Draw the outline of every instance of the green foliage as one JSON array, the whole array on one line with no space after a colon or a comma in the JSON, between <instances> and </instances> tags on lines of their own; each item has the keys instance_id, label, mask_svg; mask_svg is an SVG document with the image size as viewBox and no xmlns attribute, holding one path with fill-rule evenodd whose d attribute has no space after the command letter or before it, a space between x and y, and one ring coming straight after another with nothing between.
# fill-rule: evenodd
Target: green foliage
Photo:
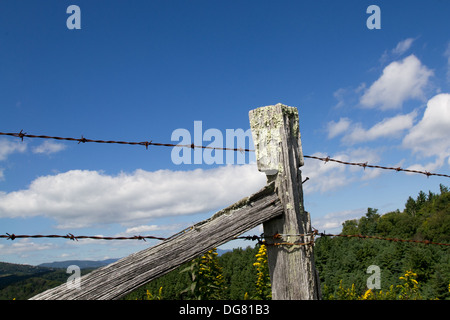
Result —
<instances>
[{"instance_id":1,"label":"green foliage","mask_svg":"<svg viewBox=\"0 0 450 320\"><path fill-rule=\"evenodd\" d=\"M256 284L257 276L253 264L256 260L255 257L259 250L258 246L251 247L244 248L236 248L222 255L219 260L223 268L223 273L225 280L227 289L226 292L226 299L235 300L241 300L246 292L248 298L254 297L256 294Z\"/></svg>"},{"instance_id":2,"label":"green foliage","mask_svg":"<svg viewBox=\"0 0 450 320\"><path fill-rule=\"evenodd\" d=\"M144 299L145 300L163 300L162 289L164 288L162 287L161 286L157 294L153 294L148 290L147 289L146 296Z\"/></svg>"},{"instance_id":3,"label":"green foliage","mask_svg":"<svg viewBox=\"0 0 450 320\"><path fill-rule=\"evenodd\" d=\"M66 282L69 276L65 269L42 268L33 266L0 263L0 300L26 300L37 294ZM82 269L81 273L83 276L94 269Z\"/></svg>"},{"instance_id":4,"label":"green foliage","mask_svg":"<svg viewBox=\"0 0 450 320\"><path fill-rule=\"evenodd\" d=\"M191 282L186 289L181 292L183 294L188 294L188 297L198 300L215 300L223 298L224 280L222 273L222 268L219 264L217 258L217 252L215 248L205 253L201 258L193 260L190 265L181 271L181 273L188 272L191 280Z\"/></svg>"},{"instance_id":5,"label":"green foliage","mask_svg":"<svg viewBox=\"0 0 450 320\"><path fill-rule=\"evenodd\" d=\"M324 299L331 300L421 300L422 297L419 291L419 284L416 279L417 275L408 269L403 276L399 277L401 283L396 286L392 285L385 291L368 289L363 294L359 295L355 289L355 285L353 283L350 288L345 288L341 280L337 289L334 293L329 293L327 288L327 294Z\"/></svg>"},{"instance_id":6,"label":"green foliage","mask_svg":"<svg viewBox=\"0 0 450 320\"><path fill-rule=\"evenodd\" d=\"M362 297L367 290L366 283L367 276L366 271L368 266L373 265L379 266L381 270L381 278L382 292L392 292L391 285L395 289L402 283L400 277L407 270L415 273L416 279L420 284L420 297L424 299L450 299L450 294L448 287L450 280L450 256L449 247L443 246L412 243L393 242L373 239L365 239L334 237L336 238L323 237L316 240L315 252L316 258L316 265L321 279L323 298L332 297L346 299L350 297ZM368 208L366 215L357 220L351 220L343 223L342 234L359 234L402 239L427 240L435 242L450 243L450 193L447 187L440 185L441 194L419 192L417 198L409 197L403 211L398 210L381 215L374 208ZM372 291L369 296L375 297L376 293Z\"/></svg>"}]
</instances>

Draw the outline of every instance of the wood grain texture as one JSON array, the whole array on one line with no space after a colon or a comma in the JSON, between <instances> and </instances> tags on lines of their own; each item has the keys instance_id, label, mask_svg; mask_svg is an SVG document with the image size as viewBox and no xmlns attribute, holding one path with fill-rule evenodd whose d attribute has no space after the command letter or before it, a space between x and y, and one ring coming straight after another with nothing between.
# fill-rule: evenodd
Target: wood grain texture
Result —
<instances>
[{"instance_id":1,"label":"wood grain texture","mask_svg":"<svg viewBox=\"0 0 450 320\"><path fill-rule=\"evenodd\" d=\"M82 277L80 289L68 289L66 283L30 298L30 300L109 300L118 299L142 285L173 270L182 264L188 262L211 249L219 246L266 221L282 214L283 210L279 199L274 190L274 183L267 185L257 193L241 200L225 209L221 210L208 219L198 223L190 228L179 233L152 247L130 255L109 265L96 270Z\"/></svg>"},{"instance_id":2,"label":"wood grain texture","mask_svg":"<svg viewBox=\"0 0 450 320\"><path fill-rule=\"evenodd\" d=\"M284 214L264 223L264 234L268 235L281 234L290 234L282 239L267 240L269 245L267 249L272 288L272 300L311 300L320 299L320 287L314 263L313 245L270 245L282 242L295 243L304 243L312 241L311 236L292 236L295 235L312 233L309 213L305 211L303 202L302 177L300 167L303 163L299 126L298 109L280 104L263 107L249 111L250 123L255 147L258 169L266 173L268 182L275 181L275 188L283 206Z\"/></svg>"}]
</instances>

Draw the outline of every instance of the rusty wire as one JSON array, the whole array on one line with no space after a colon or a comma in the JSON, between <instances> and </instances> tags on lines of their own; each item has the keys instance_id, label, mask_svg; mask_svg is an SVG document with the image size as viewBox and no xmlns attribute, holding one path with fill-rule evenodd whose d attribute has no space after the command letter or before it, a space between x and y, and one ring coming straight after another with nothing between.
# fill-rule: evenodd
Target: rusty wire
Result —
<instances>
[{"instance_id":1,"label":"rusty wire","mask_svg":"<svg viewBox=\"0 0 450 320\"><path fill-rule=\"evenodd\" d=\"M147 150L149 146L155 146L178 147L184 147L193 149L196 148L233 151L248 152L254 151L254 150L239 148L229 148L215 147L191 144L179 144L161 143L153 142L152 140L148 141L134 142L127 141L105 140L100 140L88 139L83 137L79 138L64 137L43 135L33 135L24 133L22 129L19 133L8 133L0 132L0 135L11 136L20 138L23 142L24 137L30 138L49 139L69 141L77 141L79 145L79 143L94 143L113 144L132 145L136 145L145 146Z\"/></svg>"},{"instance_id":2,"label":"rusty wire","mask_svg":"<svg viewBox=\"0 0 450 320\"><path fill-rule=\"evenodd\" d=\"M65 235L18 235L6 233L5 235L0 235L0 238L5 238L8 240L13 240L21 238L62 238L69 239L74 241L78 241L79 239L83 239L106 240L140 240L147 241L144 239L166 240L166 238L157 237L153 236L144 236L120 237L115 237L93 236L74 236L73 234L69 233Z\"/></svg>"},{"instance_id":3,"label":"rusty wire","mask_svg":"<svg viewBox=\"0 0 450 320\"><path fill-rule=\"evenodd\" d=\"M324 237L338 237L382 240L396 242L403 242L414 243L429 244L445 246L450 246L450 243L442 243L425 240L416 240L393 238L385 238L385 237L356 234L347 235L343 234L331 234L319 232L318 230L314 229L311 233L299 234L281 234L277 233L274 235L263 235L265 234L258 235L238 236L233 238L233 240L241 239L246 240L257 241L261 244L276 246L287 245L307 245L314 244L315 240L314 241L315 236ZM82 239L105 240L140 240L147 241L144 239L151 239L164 241L170 238L166 238L153 236L142 236L138 235L127 237L116 237L94 236L76 236L70 233L63 235L18 235L6 233L5 235L0 235L0 239L12 240L24 238L63 238L75 241ZM301 242L299 241L290 242L286 241L269 243L266 240L271 239L273 240L286 238L284 237L311 237L310 241Z\"/></svg>"},{"instance_id":4,"label":"rusty wire","mask_svg":"<svg viewBox=\"0 0 450 320\"><path fill-rule=\"evenodd\" d=\"M256 150L239 148L231 148L215 147L191 144L184 144L158 143L151 141L131 142L127 141L101 140L88 139L81 136L81 138L76 138L42 135L33 135L24 133L22 129L19 133L8 133L0 132L0 135L11 136L19 138L23 141L24 137L31 138L50 139L70 141L75 141L79 143L90 143L88 142L97 143L115 144L130 145L136 145L145 146L147 150L149 146L181 147L189 148L193 149L197 148L219 150L246 152L253 152ZM391 167L368 164L368 162L351 162L330 158L329 156L325 157L321 157L306 155L302 157L322 161L326 163L329 162L335 162L340 164L358 166L364 168L371 168L406 172L426 175L427 177L432 176L437 176L450 178L449 174L435 173L425 171L406 169L399 167ZM307 181L306 179L303 183Z\"/></svg>"},{"instance_id":5,"label":"rusty wire","mask_svg":"<svg viewBox=\"0 0 450 320\"><path fill-rule=\"evenodd\" d=\"M259 236L254 235L252 236L246 236L238 237L235 239L255 240L262 244L274 246L287 245L307 245L314 244L315 240L314 239L315 236L326 237L341 237L350 238L369 239L373 239L389 241L396 242L405 242L412 243L429 244L445 246L450 246L450 243L443 243L435 242L427 240L416 240L393 238L388 238L377 236L373 236L357 234L348 235L340 234L331 234L319 232L318 230L314 229L313 232L304 234L276 234L272 236L261 235ZM312 240L303 242L298 241L296 242L281 242L267 243L266 239L281 239L284 237L305 237L310 236Z\"/></svg>"},{"instance_id":6,"label":"rusty wire","mask_svg":"<svg viewBox=\"0 0 450 320\"><path fill-rule=\"evenodd\" d=\"M340 234L334 234L318 233L319 236L334 237L358 238L363 239L373 239L389 241L396 242L403 242L416 243L429 244L445 246L450 246L450 244L448 243L444 243L434 242L427 240L414 240L408 239L390 238L386 238L377 236L373 236L357 234L350 235Z\"/></svg>"},{"instance_id":7,"label":"rusty wire","mask_svg":"<svg viewBox=\"0 0 450 320\"><path fill-rule=\"evenodd\" d=\"M368 164L367 162L363 163L349 162L335 159L328 157L325 158L321 157L312 156L304 155L305 158L309 158L324 161L325 163L330 162L334 162L346 165L351 165L363 167L365 169L366 167L370 168L374 168L388 170L402 171L405 172L423 174L427 176L427 177L432 176L437 176L446 177L450 178L450 175L437 173L433 173L426 171L413 170L409 169L404 169L400 167L390 167L375 165Z\"/></svg>"},{"instance_id":8,"label":"rusty wire","mask_svg":"<svg viewBox=\"0 0 450 320\"><path fill-rule=\"evenodd\" d=\"M242 239L249 240L258 241L259 244L269 246L296 246L313 245L315 241L314 240L314 236L318 235L318 231L314 229L311 233L297 234L283 234L277 233L273 235L266 235L262 234L259 236L254 235L252 236L245 236L237 237L234 239ZM311 237L309 241L285 241L277 242L276 239L283 239L283 237ZM268 242L269 239L274 241Z\"/></svg>"}]
</instances>

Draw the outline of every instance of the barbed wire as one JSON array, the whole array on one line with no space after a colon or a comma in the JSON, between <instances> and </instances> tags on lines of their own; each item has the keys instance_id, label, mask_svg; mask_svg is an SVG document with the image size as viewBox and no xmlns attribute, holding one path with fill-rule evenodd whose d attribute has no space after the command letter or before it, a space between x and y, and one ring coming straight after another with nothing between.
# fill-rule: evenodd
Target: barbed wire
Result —
<instances>
[{"instance_id":1,"label":"barbed wire","mask_svg":"<svg viewBox=\"0 0 450 320\"><path fill-rule=\"evenodd\" d=\"M82 135L81 138L77 138L65 137L42 135L33 135L24 133L22 129L19 133L10 133L0 132L0 135L11 136L20 138L23 142L24 137L29 138L49 139L69 141L75 141L79 143L92 143L113 144L132 145L136 145L145 146L147 150L149 146L181 147L184 147L193 149L197 148L206 149L235 151L246 152L251 152L255 150L239 148L228 148L207 146L191 144L181 144L161 143L153 142L152 140L148 141L135 142L129 141L104 140L90 139L84 138Z\"/></svg>"},{"instance_id":2,"label":"barbed wire","mask_svg":"<svg viewBox=\"0 0 450 320\"><path fill-rule=\"evenodd\" d=\"M241 239L246 240L257 241L261 244L274 246L291 245L311 245L315 243L315 236L324 237L338 237L382 240L396 242L401 242L416 243L437 245L446 246L450 246L450 243L443 243L426 240L418 240L404 239L385 237L356 234L346 235L348 234L332 234L320 232L315 229L312 232L303 234L287 234L263 235L265 234L257 235L237 236L231 240L235 240ZM151 239L164 241L170 239L156 236L145 236L137 235L128 237L120 236L116 237L98 236L76 236L70 233L63 235L17 235L7 233L3 235L0 235L0 239L12 240L24 238L62 238L77 241L82 239L105 240L141 240L146 241L146 239ZM283 239L287 237L310 237L311 241L297 241L291 242L287 241L273 242L267 242L268 239L272 240Z\"/></svg>"},{"instance_id":3,"label":"barbed wire","mask_svg":"<svg viewBox=\"0 0 450 320\"><path fill-rule=\"evenodd\" d=\"M254 235L252 236L243 236L235 238L240 239L257 241L261 244L269 245L273 246L288 245L306 245L315 244L315 236L324 237L343 237L350 238L369 239L373 239L396 242L418 243L423 244L428 244L444 246L450 246L450 243L445 243L435 242L427 240L416 240L404 239L385 237L375 236L356 234L349 235L343 234L332 234L320 232L314 228L313 232L304 234L276 234L272 236L267 236L263 234L259 236ZM298 241L294 242L278 242L268 243L266 239L281 239L284 237L311 237L311 240L302 242Z\"/></svg>"},{"instance_id":4,"label":"barbed wire","mask_svg":"<svg viewBox=\"0 0 450 320\"><path fill-rule=\"evenodd\" d=\"M194 149L196 148L218 150L246 152L253 152L256 150L239 148L228 148L207 146L191 144L183 144L161 143L153 142L152 140L148 141L135 142L127 141L105 140L88 139L81 136L81 138L61 137L57 136L39 135L33 135L25 133L22 129L19 133L10 133L0 132L0 135L10 136L19 138L23 141L24 138L31 138L50 139L70 141L74 141L80 143L98 143L111 144L134 145L145 146L147 150L149 146L181 147ZM428 176L437 176L450 178L450 175L441 173L434 173L426 171L407 169L399 167L392 167L369 164L368 162L352 162L335 159L328 156L326 157L320 157L307 155L303 155L304 158L319 160L325 162L334 162L345 165L349 165L362 167L364 169L369 168L407 172L408 173L422 174Z\"/></svg>"},{"instance_id":5,"label":"barbed wire","mask_svg":"<svg viewBox=\"0 0 450 320\"><path fill-rule=\"evenodd\" d=\"M119 237L115 237L93 236L74 236L73 234L69 233L65 235L18 235L6 233L5 235L0 235L0 238L5 238L8 240L13 240L23 238L64 238L69 239L75 241L82 239L107 240L141 240L146 241L146 239L166 240L166 238L151 236L143 236L137 235L139 236L123 237L124 236Z\"/></svg>"},{"instance_id":6,"label":"barbed wire","mask_svg":"<svg viewBox=\"0 0 450 320\"><path fill-rule=\"evenodd\" d=\"M315 231L311 233L301 234L280 234L278 233L272 236L268 236L263 234L259 235L245 236L236 237L233 239L242 239L247 240L258 241L259 244L263 244L267 246L281 246L285 245L289 246L298 245L298 246L305 245L314 244L314 237L317 233ZM272 240L281 239L284 237L305 237L310 236L312 240L304 242L298 241L291 242L287 241L275 242L269 242L266 240L270 239Z\"/></svg>"},{"instance_id":7,"label":"barbed wire","mask_svg":"<svg viewBox=\"0 0 450 320\"><path fill-rule=\"evenodd\" d=\"M324 161L325 163L330 162L334 162L346 165L351 165L363 167L365 169L366 167L370 168L374 168L388 170L402 171L405 172L423 174L427 176L427 177L432 176L437 176L446 177L450 178L450 175L438 173L433 173L426 171L422 171L409 169L405 169L400 167L390 167L375 165L368 164L368 162L363 163L349 162L335 159L328 157L325 158L321 157L304 155L305 158L309 158Z\"/></svg>"},{"instance_id":8,"label":"barbed wire","mask_svg":"<svg viewBox=\"0 0 450 320\"><path fill-rule=\"evenodd\" d=\"M448 243L443 243L435 242L427 240L414 240L408 239L390 238L386 238L377 236L373 236L357 234L348 235L344 234L334 234L318 233L319 236L332 237L341 237L352 238L369 239L373 239L389 241L396 242L403 242L414 243L429 244L445 246L450 246L450 244Z\"/></svg>"}]
</instances>

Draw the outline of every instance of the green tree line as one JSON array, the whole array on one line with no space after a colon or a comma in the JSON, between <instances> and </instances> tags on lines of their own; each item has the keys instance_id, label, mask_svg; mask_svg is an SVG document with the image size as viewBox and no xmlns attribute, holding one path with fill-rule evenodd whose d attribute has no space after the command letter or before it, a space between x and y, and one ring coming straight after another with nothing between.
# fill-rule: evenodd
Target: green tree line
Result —
<instances>
[{"instance_id":1,"label":"green tree line","mask_svg":"<svg viewBox=\"0 0 450 320\"><path fill-rule=\"evenodd\" d=\"M400 277L407 270L413 271L419 284L422 299L450 299L450 295L448 286L450 281L450 255L448 246L393 242L373 239L365 239L334 237L336 238L322 237L316 240L316 266L319 271L324 298L335 295L339 288L351 288L354 284L356 292L361 293L365 291L367 277L366 268L371 265L379 265L381 272L381 290L388 291L391 285L402 285ZM343 223L342 234L358 234L402 239L425 240L443 243L450 243L450 193L448 188L440 184L440 194L420 191L416 198L410 196L405 203L405 207L402 211L398 210L381 215L373 208L368 208L366 215L356 220L350 220Z\"/></svg>"}]
</instances>

